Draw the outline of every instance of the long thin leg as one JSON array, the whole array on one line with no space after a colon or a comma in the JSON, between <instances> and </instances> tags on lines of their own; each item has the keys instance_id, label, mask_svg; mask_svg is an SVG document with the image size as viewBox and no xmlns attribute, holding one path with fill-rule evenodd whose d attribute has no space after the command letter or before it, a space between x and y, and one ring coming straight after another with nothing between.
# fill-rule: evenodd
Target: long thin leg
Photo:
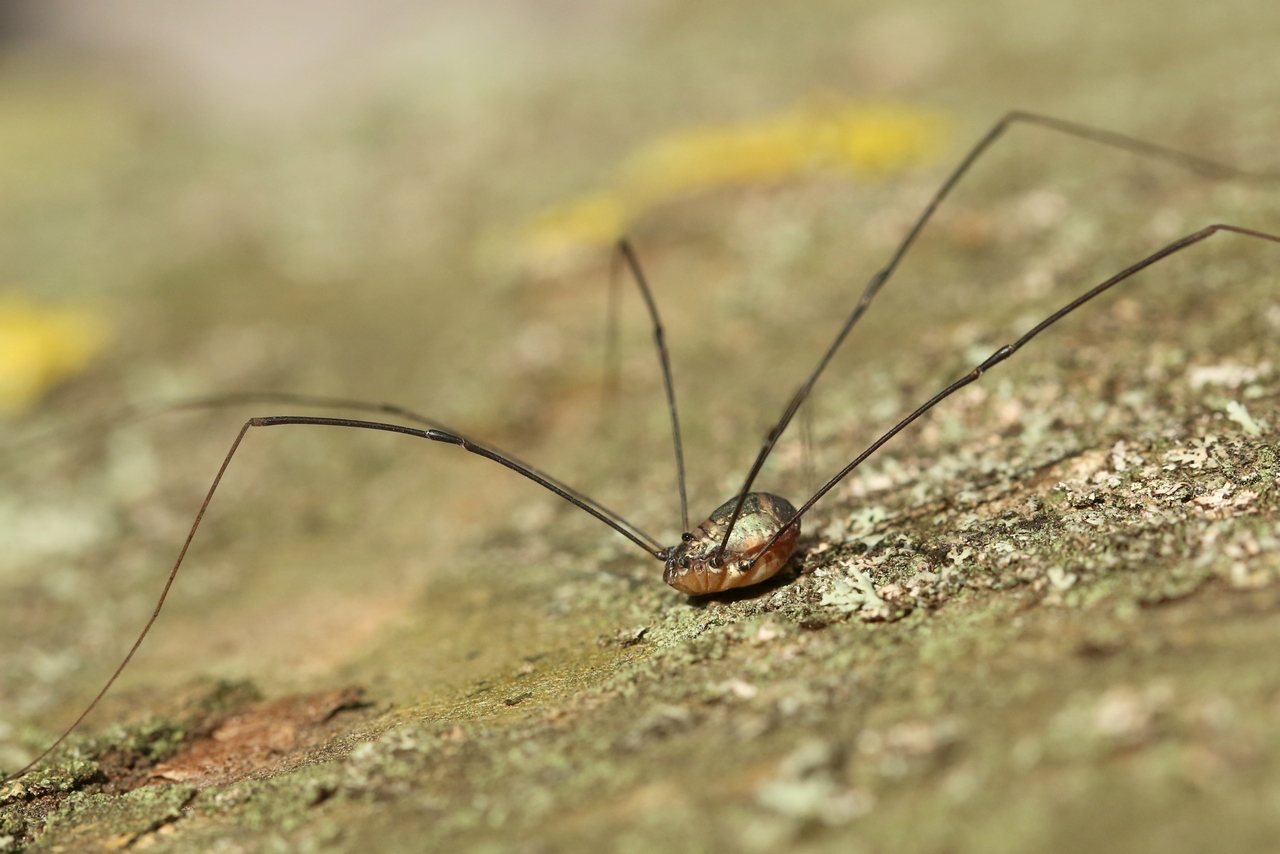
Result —
<instances>
[{"instance_id":1,"label":"long thin leg","mask_svg":"<svg viewBox=\"0 0 1280 854\"><path fill-rule=\"evenodd\" d=\"M271 403L374 413L393 416L454 434L458 432L438 421L397 404L278 391L245 391L175 400L140 406L126 406L107 416L76 429L98 434L109 427L138 422L174 412L227 408L256 403ZM620 516L591 498L516 456L490 443L471 440L475 444L513 461L550 482L584 504L607 516L620 526L632 528L632 533L643 538L647 536ZM10 445L19 448L65 436L64 431L51 431ZM651 550L662 548L655 540L650 545Z\"/></svg>"},{"instance_id":2,"label":"long thin leg","mask_svg":"<svg viewBox=\"0 0 1280 854\"><path fill-rule=\"evenodd\" d=\"M664 384L672 426L681 507L682 531L689 531L689 525L686 476L681 434L669 355L665 340L665 335L656 304L637 256L629 241L624 238L617 243L618 251L630 270L641 292L652 322L653 336L663 375Z\"/></svg>"},{"instance_id":3,"label":"long thin leg","mask_svg":"<svg viewBox=\"0 0 1280 854\"><path fill-rule=\"evenodd\" d=\"M637 536L593 507L584 503L546 478L513 460L457 434L439 429L422 430L397 424L349 419L306 416L271 416L250 418L241 428L223 460L196 515L150 617L128 652L100 691L66 731L38 756L24 767L0 780L2 785L27 773L61 744L90 714L128 665L156 621L198 529L232 459L251 428L288 425L309 425L364 429L395 433L458 446L467 451L498 463L551 491L613 528L659 560L665 560L666 551L656 546L656 541L646 535Z\"/></svg>"},{"instance_id":4,"label":"long thin leg","mask_svg":"<svg viewBox=\"0 0 1280 854\"><path fill-rule=\"evenodd\" d=\"M794 394L777 423L770 429L738 495L738 499L713 563L718 563L731 536L751 487L777 442L849 333L863 315L876 295L887 282L940 205L981 156L1015 123L1032 124L1092 142L1117 148L1135 154L1162 160L1212 179L1245 179L1269 182L1280 181L1280 172L1243 170L1184 152L1114 132L1030 112L1015 110L1006 114L978 141L937 190L885 266L871 278L855 307L809 377Z\"/></svg>"},{"instance_id":5,"label":"long thin leg","mask_svg":"<svg viewBox=\"0 0 1280 854\"><path fill-rule=\"evenodd\" d=\"M615 245L615 251L611 253L606 306L604 360L604 376L602 394L602 409L601 424L605 424L612 409L616 404L619 392L621 368L619 346L619 326L620 294L619 290L620 268L623 261L620 250Z\"/></svg>"},{"instance_id":6,"label":"long thin leg","mask_svg":"<svg viewBox=\"0 0 1280 854\"><path fill-rule=\"evenodd\" d=\"M99 434L108 429L147 420L171 413L226 408L249 404L268 403L373 412L399 417L437 429L449 429L439 422L397 404L301 393L250 390L123 405L106 415L64 428L56 428L5 444L6 449L20 449L50 441L61 441L84 434Z\"/></svg>"},{"instance_id":7,"label":"long thin leg","mask_svg":"<svg viewBox=\"0 0 1280 854\"><path fill-rule=\"evenodd\" d=\"M1049 316L1011 344L1001 347L968 374L943 389L881 436L831 479L799 508L794 516L760 549L759 554L766 554L773 544L824 496L882 446L908 426L955 392L976 381L988 370L1006 360L1046 329L1094 298L1139 272L1165 258L1221 232L1228 232L1269 241L1280 244L1280 235L1272 234L1226 224L1213 224L1176 241L1104 281Z\"/></svg>"},{"instance_id":8,"label":"long thin leg","mask_svg":"<svg viewBox=\"0 0 1280 854\"><path fill-rule=\"evenodd\" d=\"M802 455L801 469L806 489L813 489L817 479L814 456L814 442L813 429L814 423L813 406L803 407L799 412Z\"/></svg>"}]
</instances>

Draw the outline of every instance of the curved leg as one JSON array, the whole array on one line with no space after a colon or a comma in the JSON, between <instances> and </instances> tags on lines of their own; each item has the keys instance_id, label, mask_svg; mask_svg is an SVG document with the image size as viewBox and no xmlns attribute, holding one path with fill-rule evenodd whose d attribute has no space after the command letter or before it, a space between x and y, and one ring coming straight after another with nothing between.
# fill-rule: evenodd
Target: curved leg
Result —
<instances>
[{"instance_id":1,"label":"curved leg","mask_svg":"<svg viewBox=\"0 0 1280 854\"><path fill-rule=\"evenodd\" d=\"M617 243L617 252L629 269L642 295L651 320L654 341L662 372L667 401L671 420L681 508L681 531L689 531L689 526L686 475L681 434L669 355L665 340L665 334L656 304L637 256L629 241L624 238ZM610 333L616 339L616 317L610 316ZM616 308L611 281L611 308Z\"/></svg>"},{"instance_id":2,"label":"curved leg","mask_svg":"<svg viewBox=\"0 0 1280 854\"><path fill-rule=\"evenodd\" d=\"M665 559L666 553L651 537L626 523L627 527L614 521L610 514L580 500L573 494L535 471L507 457L456 433L434 428L424 430L396 424L350 419L303 416L271 416L251 418L241 427L223 460L200 506L150 617L128 652L99 692L65 732L38 756L24 767L0 780L2 784L21 777L37 765L66 739L94 709L131 661L158 617L200 525L230 463L251 428L290 425L308 425L363 429L395 433L458 446L467 451L498 463L556 494L613 528L659 560Z\"/></svg>"},{"instance_id":3,"label":"curved leg","mask_svg":"<svg viewBox=\"0 0 1280 854\"><path fill-rule=\"evenodd\" d=\"M1075 299L1046 318L1014 342L1000 348L965 376L944 388L881 436L834 476L799 508L794 517L775 534L761 550L762 555L810 509L824 496L882 446L908 426L954 393L978 380L987 371L1010 357L1046 329L1101 294L1161 260L1221 232L1227 232L1280 244L1280 235L1272 234L1227 224L1213 224L1178 240L1116 274Z\"/></svg>"},{"instance_id":4,"label":"curved leg","mask_svg":"<svg viewBox=\"0 0 1280 854\"><path fill-rule=\"evenodd\" d=\"M123 407L114 413L89 424L77 426L72 430L96 433L113 426L138 422L175 412L220 409L256 403L268 403L314 407L322 409L340 409L394 416L435 429L456 434L455 430L436 420L396 404L300 393L269 391L246 391L161 402L149 405ZM475 445L516 463L591 508L642 537L646 536L623 518L589 497L514 455L489 443L469 440ZM64 437L65 431L52 431L10 445L19 448ZM653 540L649 545L652 551L662 547Z\"/></svg>"},{"instance_id":5,"label":"curved leg","mask_svg":"<svg viewBox=\"0 0 1280 854\"><path fill-rule=\"evenodd\" d=\"M777 442L850 332L866 311L873 299L890 278L940 205L979 159L1015 123L1036 125L1077 138L1163 161L1213 179L1246 179L1271 182L1280 181L1280 172L1239 169L1198 156L1114 132L1026 111L1015 110L1006 114L972 147L931 198L885 266L871 278L854 308L810 375L792 397L780 418L768 433L739 493L738 502L727 526L725 536L714 560L718 561L727 544L752 485Z\"/></svg>"}]
</instances>

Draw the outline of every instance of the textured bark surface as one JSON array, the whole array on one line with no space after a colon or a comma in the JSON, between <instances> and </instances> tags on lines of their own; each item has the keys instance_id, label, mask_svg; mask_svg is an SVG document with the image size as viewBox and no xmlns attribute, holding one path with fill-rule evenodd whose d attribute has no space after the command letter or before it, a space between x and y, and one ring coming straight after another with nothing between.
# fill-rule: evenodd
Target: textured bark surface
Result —
<instances>
[{"instance_id":1,"label":"textured bark surface","mask_svg":"<svg viewBox=\"0 0 1280 854\"><path fill-rule=\"evenodd\" d=\"M691 600L660 584L661 566L591 520L481 460L407 439L288 428L250 435L144 651L86 728L38 772L0 790L0 851L836 850L917 852L1273 850L1280 833L1280 451L1280 248L1221 234L1082 310L894 441L806 518L796 564L762 588ZM0 768L15 769L79 713L142 625L210 477L245 416L293 412L262 406L81 428L124 401L268 387L397 402L504 446L591 493L667 542L680 533L661 391L638 302L627 304L620 395L600 419L600 347L607 259L516 275L504 260L509 234L534 211L587 189L638 140L675 127L762 114L826 91L927 103L954 116L953 158L1011 106L1087 121L1242 165L1276 169L1279 12L1273 3L1171 4L1121 14L1096 3L926 4L642 6L621 30L567 50L561 66L474 91L465 105L389 101L233 142L131 101L103 100L139 126L134 147L87 166L91 180L4 203L14 282L100 306L119 330L108 359L15 425L4 457L0 615ZM957 193L832 367L758 486L796 502L911 407L1090 286L1169 241L1213 222L1280 230L1277 189L1215 182L1029 129L1015 129ZM948 163L877 182L828 175L684 198L645 215L634 236L667 321L691 468L691 515L701 518L736 489L760 438L941 176ZM51 232L71 247L57 258L35 237Z\"/></svg>"}]
</instances>

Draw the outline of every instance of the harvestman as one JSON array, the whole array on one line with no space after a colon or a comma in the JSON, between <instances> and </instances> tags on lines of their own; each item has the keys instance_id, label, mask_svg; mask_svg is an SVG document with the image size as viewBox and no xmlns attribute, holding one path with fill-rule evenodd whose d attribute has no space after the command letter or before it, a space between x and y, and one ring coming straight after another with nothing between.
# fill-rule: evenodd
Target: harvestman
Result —
<instances>
[{"instance_id":1,"label":"harvestman","mask_svg":"<svg viewBox=\"0 0 1280 854\"><path fill-rule=\"evenodd\" d=\"M378 421L312 416L284 415L250 418L240 429L214 477L149 618L131 648L94 699L61 736L29 764L0 781L5 783L26 774L63 742L92 711L122 673L155 623L204 515L234 455L251 428L290 425L330 426L390 432L453 445L495 462L536 483L599 520L665 564L663 580L685 594L700 595L756 584L773 576L790 560L800 533L800 520L812 507L879 448L935 406L1011 356L1054 323L1106 291L1165 258L1223 231L1280 244L1280 236L1229 224L1212 224L1174 241L1109 278L1057 310L1012 343L1002 346L968 373L935 394L872 443L796 509L785 497L750 490L767 458L841 345L901 262L939 206L979 158L1015 123L1032 124L1077 138L1167 162L1213 179L1280 180L1280 173L1247 171L1124 135L1042 115L1015 110L1005 115L977 142L936 191L884 267L873 276L829 347L768 433L739 491L692 531L689 524L682 443L668 351L657 307L631 244L620 240L618 255L630 270L649 312L671 419L684 534L679 543L669 548L595 500L496 447L470 439L431 419L397 405L283 393L247 393L189 400L163 410L214 408L256 401L375 413L422 425L426 429Z\"/></svg>"}]
</instances>

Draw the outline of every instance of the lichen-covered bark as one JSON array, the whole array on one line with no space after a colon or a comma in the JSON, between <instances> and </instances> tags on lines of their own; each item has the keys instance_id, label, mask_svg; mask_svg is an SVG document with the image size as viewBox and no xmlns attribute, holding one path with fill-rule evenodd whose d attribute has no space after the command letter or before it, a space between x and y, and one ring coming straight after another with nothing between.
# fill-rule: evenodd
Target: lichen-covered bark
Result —
<instances>
[{"instance_id":1,"label":"lichen-covered bark","mask_svg":"<svg viewBox=\"0 0 1280 854\"><path fill-rule=\"evenodd\" d=\"M40 771L0 790L0 851L830 850L927 852L1271 850L1280 831L1280 664L1280 450L1280 249L1223 234L1086 307L896 439L807 516L795 564L766 586L692 600L661 585L661 566L579 514L445 449L302 432L252 437L145 651L94 720ZM593 56L567 74L584 89L523 80L530 112L493 111L501 130L464 116L339 141L285 139L273 156L194 164L189 186L154 167L115 203L161 223L213 177L255 186L333 151L379 162L367 198L383 199L389 173L451 211L409 278L368 231L329 247L354 268L289 267L285 227L167 247L175 257L139 272L133 257L106 265L128 331L111 362L55 399L32 427L72 428L117 403L125 389L285 388L401 401L519 451L667 538L676 503L647 328L628 318L622 390L599 434L599 342L605 263L516 278L491 271L492 231L588 184L562 143L576 139L604 169L655 117L605 118L602 104L651 103L653 79L723 93L736 49L783 44L752 79L796 96L827 86L946 103L959 127L953 154L1008 106L1034 106L1250 165L1275 167L1273 6L1241 2L1213 23L1185 3L1154 22L1068 3L1025 8L1079 16L1078 27L983 4L944 5L895 19L889 10L760 5L753 20L736 5L660 14L620 68ZM1016 130L943 212L833 367L758 486L796 503L901 414L1094 282L1211 220L1280 229L1280 196L1266 187L1221 183ZM693 515L706 514L735 489L758 440L941 173L924 171L875 185L827 176L688 199L647 214L636 239L667 321L691 460ZM203 488L243 417L259 410L112 426L107 440L71 433L5 455L7 501L95 531L79 549L0 555L0 766L13 769L73 719L146 617ZM849 55L899 28L924 27L938 56L867 68ZM716 105L691 96L659 120L691 125ZM190 157L190 139L176 132L156 143L169 158ZM414 155L429 138L450 168Z\"/></svg>"}]
</instances>

